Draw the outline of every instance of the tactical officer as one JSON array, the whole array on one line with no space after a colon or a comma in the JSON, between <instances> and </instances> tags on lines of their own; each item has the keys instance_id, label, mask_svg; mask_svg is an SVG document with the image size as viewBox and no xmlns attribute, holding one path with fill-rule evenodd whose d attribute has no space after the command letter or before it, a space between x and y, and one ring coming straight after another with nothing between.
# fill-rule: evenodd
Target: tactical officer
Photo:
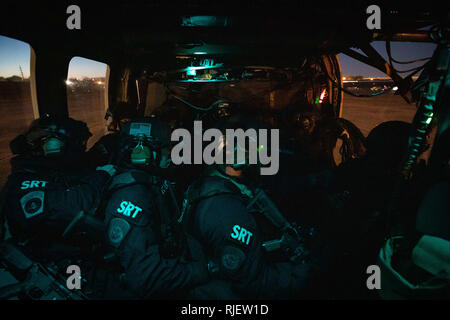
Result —
<instances>
[{"instance_id":1,"label":"tactical officer","mask_svg":"<svg viewBox=\"0 0 450 320\"><path fill-rule=\"evenodd\" d=\"M113 163L118 160L114 158L118 155L119 145L119 133L122 127L133 119L137 117L137 111L136 106L126 102L120 102L108 109L105 116L105 120L107 121L107 128L110 133L103 136L91 147L87 153L87 157L88 161L87 165L92 168L109 163Z\"/></svg>"},{"instance_id":2,"label":"tactical officer","mask_svg":"<svg viewBox=\"0 0 450 320\"><path fill-rule=\"evenodd\" d=\"M169 137L169 128L156 118L143 118L134 120L122 128L120 135L120 151L117 159L120 173L112 179L108 192L108 199L105 210L106 239L113 249L123 271L122 282L132 291L136 298L167 298L182 297L183 291L207 281L209 276L206 262L201 259L192 262L185 254L184 239L177 228L176 204L171 182L151 174L152 167L166 167L170 161L168 157Z\"/></svg>"},{"instance_id":3,"label":"tactical officer","mask_svg":"<svg viewBox=\"0 0 450 320\"><path fill-rule=\"evenodd\" d=\"M31 260L45 264L55 264L55 267L65 274L67 266L73 264L67 260L85 259L102 239L98 235L103 229L102 219L96 219L94 215L98 200L109 179L116 172L112 165L97 168L95 172L86 172L83 166L83 156L90 133L85 123L69 118L57 118L46 115L32 122L28 130L14 139L10 145L12 152L17 155L11 161L12 171L2 192L3 202L1 208L9 229L8 241L18 245Z\"/></svg>"},{"instance_id":4,"label":"tactical officer","mask_svg":"<svg viewBox=\"0 0 450 320\"><path fill-rule=\"evenodd\" d=\"M393 242L392 256L386 259L382 262L390 267L403 277L401 281L387 281L387 289L381 296L385 298L393 297L404 299L445 299L450 297L450 159L450 152L448 147L450 140L450 129L446 129L434 140L432 152L428 162L426 188L421 196L421 202L417 209L417 215L402 216L403 233L399 236L391 237L384 246L383 250Z\"/></svg>"},{"instance_id":5,"label":"tactical officer","mask_svg":"<svg viewBox=\"0 0 450 320\"><path fill-rule=\"evenodd\" d=\"M259 172L257 165L250 165L247 157L244 162L236 161L232 164L211 166L205 175L191 185L186 193L182 219L187 232L200 242L210 263L214 280L205 285L192 289L191 298L228 299L245 298L249 299L262 298L268 299L293 298L299 297L306 289L312 265L307 260L305 246L301 243L298 230L288 223L263 191L255 186ZM222 120L218 127L222 129L242 129L257 128L258 124L254 124L250 118L233 115ZM234 149L246 149L240 145Z\"/></svg>"},{"instance_id":6,"label":"tactical officer","mask_svg":"<svg viewBox=\"0 0 450 320\"><path fill-rule=\"evenodd\" d=\"M330 253L330 265L334 266L321 276L322 284L316 284L317 288L327 289L327 294L340 298L373 298L377 296L374 291L368 290L365 282L367 266L376 264L377 255L386 235L386 229L388 214L389 200L393 193L399 167L407 147L411 128L411 124L401 121L388 121L378 125L368 134L365 144L367 149L365 155L342 164L330 173L322 187L322 215L317 220ZM416 210L418 195L410 183L407 192L408 201L401 201L402 205L401 212L409 213Z\"/></svg>"}]
</instances>

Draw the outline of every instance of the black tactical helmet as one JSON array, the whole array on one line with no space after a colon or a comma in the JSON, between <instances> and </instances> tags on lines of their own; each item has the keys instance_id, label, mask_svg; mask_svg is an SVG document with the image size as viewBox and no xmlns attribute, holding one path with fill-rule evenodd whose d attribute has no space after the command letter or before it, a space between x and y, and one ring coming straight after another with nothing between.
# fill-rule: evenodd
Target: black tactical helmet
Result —
<instances>
[{"instance_id":1,"label":"black tactical helmet","mask_svg":"<svg viewBox=\"0 0 450 320\"><path fill-rule=\"evenodd\" d=\"M62 155L67 151L81 153L85 151L87 141L91 135L86 123L67 117L54 117L46 114L40 118L33 121L27 131L14 139L10 144L10 148L13 154L25 154L44 155L48 156L53 155Z\"/></svg>"},{"instance_id":2,"label":"black tactical helmet","mask_svg":"<svg viewBox=\"0 0 450 320\"><path fill-rule=\"evenodd\" d=\"M244 146L238 143L237 139L234 139L234 164L226 164L226 160L223 165L217 165L219 171L224 172L227 165L236 170L242 170L244 179L248 178L252 179L259 175L259 170L261 166L259 153L261 148L267 148L267 151L270 152L269 148L270 144L270 135L269 133L267 142L263 147L260 143L258 135L259 129L270 129L265 123L246 113L240 113L225 117L218 121L215 128L220 129L225 138L222 147L224 154L226 151L226 129L235 129L233 130L241 129L245 132L250 129L254 129L257 136L255 141L249 141L247 137ZM257 163L250 163L251 152L255 152L256 151ZM237 150L243 151L245 155L244 159L239 160L237 157ZM250 150L251 146L257 149L250 152ZM251 137L250 140L254 140Z\"/></svg>"},{"instance_id":3,"label":"black tactical helmet","mask_svg":"<svg viewBox=\"0 0 450 320\"><path fill-rule=\"evenodd\" d=\"M143 117L141 118L137 118L128 123L123 126L120 132L120 147L119 164L143 165L158 164L161 156L161 150L170 146L171 142L170 137L170 127L164 122L154 117Z\"/></svg>"},{"instance_id":4,"label":"black tactical helmet","mask_svg":"<svg viewBox=\"0 0 450 320\"><path fill-rule=\"evenodd\" d=\"M408 140L411 128L411 124L403 121L388 121L380 124L373 129L370 132L366 139L366 146L370 157L387 164L394 165L399 163L408 145Z\"/></svg>"},{"instance_id":5,"label":"black tactical helmet","mask_svg":"<svg viewBox=\"0 0 450 320\"><path fill-rule=\"evenodd\" d=\"M110 126L107 128L112 131L120 130L123 125L128 122L137 117L137 107L130 103L126 102L120 102L110 107L107 111L105 117L105 121L112 117L112 121Z\"/></svg>"}]
</instances>

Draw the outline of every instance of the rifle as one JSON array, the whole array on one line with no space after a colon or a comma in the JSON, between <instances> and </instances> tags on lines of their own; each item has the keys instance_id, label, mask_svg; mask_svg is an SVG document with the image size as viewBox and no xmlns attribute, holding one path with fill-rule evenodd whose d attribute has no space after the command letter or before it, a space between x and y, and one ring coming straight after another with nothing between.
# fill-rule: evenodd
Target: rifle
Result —
<instances>
[{"instance_id":1,"label":"rifle","mask_svg":"<svg viewBox=\"0 0 450 320\"><path fill-rule=\"evenodd\" d=\"M283 234L279 239L270 240L263 243L262 245L266 252L270 252L281 251L288 256L291 261L297 263L303 263L309 254L309 250L306 249L306 240L312 236L313 229L307 230L295 225L295 223L290 223L278 209L273 202L262 189L255 189L254 196L247 206L248 209L254 207L265 217Z\"/></svg>"},{"instance_id":2,"label":"rifle","mask_svg":"<svg viewBox=\"0 0 450 320\"><path fill-rule=\"evenodd\" d=\"M5 242L0 245L0 261L4 268L19 282L0 287L0 300L13 298L16 297L24 299L37 300L85 300L88 298L80 292L69 290L64 284L64 280L56 271L49 267L46 267L41 264L34 262L24 255L17 247L10 243Z\"/></svg>"},{"instance_id":3,"label":"rifle","mask_svg":"<svg viewBox=\"0 0 450 320\"><path fill-rule=\"evenodd\" d=\"M172 258L180 255L184 248L183 244L185 241L181 224L176 220L182 215L173 189L172 183L170 181L163 179L161 183L159 193L157 197L157 204L161 221L161 226L160 230L162 236L161 253L167 257Z\"/></svg>"}]
</instances>

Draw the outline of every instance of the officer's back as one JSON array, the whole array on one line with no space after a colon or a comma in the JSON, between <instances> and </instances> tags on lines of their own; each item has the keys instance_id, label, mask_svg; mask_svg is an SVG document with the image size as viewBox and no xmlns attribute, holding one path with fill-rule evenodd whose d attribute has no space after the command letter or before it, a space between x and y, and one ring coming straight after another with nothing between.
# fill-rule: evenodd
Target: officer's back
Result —
<instances>
[{"instance_id":1,"label":"officer's back","mask_svg":"<svg viewBox=\"0 0 450 320\"><path fill-rule=\"evenodd\" d=\"M193 298L233 299L240 298L253 299L257 298L274 299L292 298L299 297L307 285L311 266L307 263L291 263L288 258L281 257L270 260L264 251L263 245L273 234L277 234L281 237L283 230L279 230L274 226L269 226L268 219L259 219L263 214L255 211L251 203L256 197L255 183L258 179L254 175L256 170L247 160L242 163L225 164L210 167L200 179L190 186L186 193L185 208L183 222L188 232L198 240L204 248L213 270L214 280L206 285L196 288L191 293ZM244 130L252 127L252 123L244 117L232 116L222 122L219 127L235 129L240 128Z\"/></svg>"},{"instance_id":2,"label":"officer's back","mask_svg":"<svg viewBox=\"0 0 450 320\"><path fill-rule=\"evenodd\" d=\"M96 219L95 214L96 205L107 182L114 171L112 166L99 167L97 171L85 171L83 164L84 152L90 133L85 123L68 118L57 118L46 115L34 121L26 132L18 136L11 143L11 150L16 156L11 161L12 171L2 192L2 213L6 218L9 232L7 242L13 244L34 261L65 275L68 266L74 264L78 265L92 255L103 239L99 237L99 230L103 230L102 220Z\"/></svg>"},{"instance_id":3,"label":"officer's back","mask_svg":"<svg viewBox=\"0 0 450 320\"><path fill-rule=\"evenodd\" d=\"M35 121L26 133L16 138L11 144L12 151L18 155L11 160L12 170L3 192L5 199L3 207L11 234L17 241L29 241L42 242L60 239L62 235L78 215L90 212L93 208L112 172L107 172L110 168L100 168L96 171L88 172L84 170L82 161L87 139L91 135L85 123L68 118L58 119L46 116Z\"/></svg>"},{"instance_id":4,"label":"officer's back","mask_svg":"<svg viewBox=\"0 0 450 320\"><path fill-rule=\"evenodd\" d=\"M123 272L122 281L133 293L136 298L170 298L181 297L183 290L208 280L207 264L202 261L187 261L183 255L180 236L173 227L174 210L170 203L175 200L171 198L171 183L150 173L152 166L160 166L167 162L161 149L168 146L169 135L167 130L162 123L155 119L146 118L135 120L124 126L121 131L120 144L120 153L118 157L119 174L115 176L108 189L108 199L105 209L106 238L109 245L113 248Z\"/></svg>"}]
</instances>

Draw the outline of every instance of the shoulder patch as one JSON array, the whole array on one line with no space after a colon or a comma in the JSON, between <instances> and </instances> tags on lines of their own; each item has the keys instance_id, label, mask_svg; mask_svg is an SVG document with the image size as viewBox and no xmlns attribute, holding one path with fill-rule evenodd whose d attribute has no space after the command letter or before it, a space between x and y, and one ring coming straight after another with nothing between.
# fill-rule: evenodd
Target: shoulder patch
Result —
<instances>
[{"instance_id":1,"label":"shoulder patch","mask_svg":"<svg viewBox=\"0 0 450 320\"><path fill-rule=\"evenodd\" d=\"M130 224L125 220L120 218L112 218L109 224L108 233L108 239L111 245L112 245L116 248L118 248L130 230L131 228Z\"/></svg>"},{"instance_id":2,"label":"shoulder patch","mask_svg":"<svg viewBox=\"0 0 450 320\"><path fill-rule=\"evenodd\" d=\"M221 257L221 264L223 268L224 271L229 272L233 272L239 269L244 261L246 257L245 253L240 249L233 246L228 245L224 247Z\"/></svg>"},{"instance_id":3,"label":"shoulder patch","mask_svg":"<svg viewBox=\"0 0 450 320\"><path fill-rule=\"evenodd\" d=\"M26 219L28 219L43 213L44 209L44 204L45 192L43 191L34 191L26 194L20 199L20 203L24 214Z\"/></svg>"}]
</instances>

